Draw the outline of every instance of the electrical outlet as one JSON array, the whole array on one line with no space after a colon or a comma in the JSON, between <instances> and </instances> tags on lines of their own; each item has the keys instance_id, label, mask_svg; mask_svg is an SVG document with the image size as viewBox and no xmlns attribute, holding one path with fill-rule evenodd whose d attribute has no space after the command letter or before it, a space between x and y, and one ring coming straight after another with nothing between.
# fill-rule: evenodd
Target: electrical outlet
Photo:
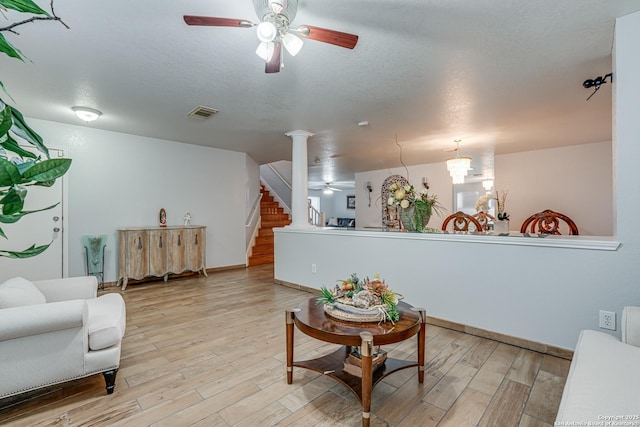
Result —
<instances>
[{"instance_id":1,"label":"electrical outlet","mask_svg":"<svg viewBox=\"0 0 640 427\"><path fill-rule=\"evenodd\" d=\"M316 264L312 264L311 267L311 271L313 274L317 273L317 271Z\"/></svg>"},{"instance_id":2,"label":"electrical outlet","mask_svg":"<svg viewBox=\"0 0 640 427\"><path fill-rule=\"evenodd\" d=\"M616 313L607 311L600 310L599 315L599 327L603 329L616 330Z\"/></svg>"}]
</instances>

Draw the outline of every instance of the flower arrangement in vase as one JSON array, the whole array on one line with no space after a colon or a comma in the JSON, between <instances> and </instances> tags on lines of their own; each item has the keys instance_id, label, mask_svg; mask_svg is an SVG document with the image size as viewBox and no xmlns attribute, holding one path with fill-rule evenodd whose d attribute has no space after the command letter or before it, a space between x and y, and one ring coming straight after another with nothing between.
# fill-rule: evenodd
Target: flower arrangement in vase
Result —
<instances>
[{"instance_id":1,"label":"flower arrangement in vase","mask_svg":"<svg viewBox=\"0 0 640 427\"><path fill-rule=\"evenodd\" d=\"M502 190L502 196L499 191L496 191L496 195L495 199L497 203L496 209L498 214L496 216L498 220L503 221L509 221L509 216L505 209L505 204L509 189Z\"/></svg>"},{"instance_id":2,"label":"flower arrangement in vase","mask_svg":"<svg viewBox=\"0 0 640 427\"><path fill-rule=\"evenodd\" d=\"M409 184L403 186L396 182L389 187L389 197L387 201L388 206L395 206L399 208L399 214L404 228L410 231L417 231L422 232L426 227L433 212L440 214L442 207L437 200L437 195L428 195L428 186L425 182L425 188L419 192L416 191L413 185Z\"/></svg>"}]
</instances>

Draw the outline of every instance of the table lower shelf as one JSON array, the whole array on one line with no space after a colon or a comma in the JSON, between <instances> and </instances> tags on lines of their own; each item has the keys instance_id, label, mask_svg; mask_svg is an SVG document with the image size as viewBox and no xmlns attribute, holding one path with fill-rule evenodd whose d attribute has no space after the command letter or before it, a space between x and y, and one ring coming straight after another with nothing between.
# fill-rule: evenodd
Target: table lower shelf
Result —
<instances>
[{"instance_id":1,"label":"table lower shelf","mask_svg":"<svg viewBox=\"0 0 640 427\"><path fill-rule=\"evenodd\" d=\"M341 383L351 390L362 404L362 379L343 371L344 362L348 355L349 349L347 346L343 346L334 352L325 356L311 360L299 361L294 361L292 366L312 370L326 375ZM372 373L372 389L383 379L389 375L403 369L419 366L417 361L405 361L387 357L384 363Z\"/></svg>"}]
</instances>

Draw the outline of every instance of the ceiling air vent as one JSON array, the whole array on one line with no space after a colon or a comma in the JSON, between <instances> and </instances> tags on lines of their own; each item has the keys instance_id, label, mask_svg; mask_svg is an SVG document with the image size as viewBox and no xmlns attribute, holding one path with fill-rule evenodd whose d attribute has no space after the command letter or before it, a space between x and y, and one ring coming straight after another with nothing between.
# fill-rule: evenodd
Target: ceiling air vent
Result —
<instances>
[{"instance_id":1,"label":"ceiling air vent","mask_svg":"<svg viewBox=\"0 0 640 427\"><path fill-rule=\"evenodd\" d=\"M212 108L204 106L197 106L197 107L193 109L189 114L188 112L188 116L194 117L202 119L206 119L212 116L217 113L219 111Z\"/></svg>"}]
</instances>

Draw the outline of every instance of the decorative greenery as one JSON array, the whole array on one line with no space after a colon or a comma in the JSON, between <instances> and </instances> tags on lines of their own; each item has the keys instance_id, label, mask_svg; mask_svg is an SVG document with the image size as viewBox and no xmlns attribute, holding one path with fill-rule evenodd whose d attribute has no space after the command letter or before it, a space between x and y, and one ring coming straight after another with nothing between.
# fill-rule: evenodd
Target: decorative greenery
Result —
<instances>
[{"instance_id":1,"label":"decorative greenery","mask_svg":"<svg viewBox=\"0 0 640 427\"><path fill-rule=\"evenodd\" d=\"M22 114L0 97L0 224L9 224L17 222L26 215L53 208L56 204L37 210L23 210L29 186L51 187L57 179L66 173L71 163L71 159L50 159L48 150L40 136L28 126ZM0 0L0 13L9 9L21 13L36 15L0 28L0 53L24 61L23 53L10 43L1 32L9 32L17 35L15 28L31 22L47 20L59 21L68 28L64 22L55 14L52 0L50 4L51 13L46 12L31 0ZM50 243L38 246L34 245L22 251L14 251L0 250L0 256L15 258L24 258L38 255L49 247ZM23 148L19 145L21 142L33 146L39 154ZM3 83L0 80L0 89L12 100ZM7 239L5 232L0 227L0 237Z\"/></svg>"},{"instance_id":2,"label":"decorative greenery","mask_svg":"<svg viewBox=\"0 0 640 427\"><path fill-rule=\"evenodd\" d=\"M320 289L321 293L321 297L320 295L316 300L316 304L334 304L336 299L336 295L333 294L332 291L323 286Z\"/></svg>"},{"instance_id":3,"label":"decorative greenery","mask_svg":"<svg viewBox=\"0 0 640 427\"><path fill-rule=\"evenodd\" d=\"M382 305L386 306L384 312L386 320L390 320L394 322L399 320L399 313L397 308L398 300L398 295L385 284L384 280L380 280L379 274L375 275L372 281L368 277L364 280L360 280L355 272L348 279L342 280L338 280L338 284L331 290L325 287L321 287L321 295L316 300L317 304L334 304L337 302L350 302L356 299L367 299L371 302L370 306L378 305Z\"/></svg>"}]
</instances>

